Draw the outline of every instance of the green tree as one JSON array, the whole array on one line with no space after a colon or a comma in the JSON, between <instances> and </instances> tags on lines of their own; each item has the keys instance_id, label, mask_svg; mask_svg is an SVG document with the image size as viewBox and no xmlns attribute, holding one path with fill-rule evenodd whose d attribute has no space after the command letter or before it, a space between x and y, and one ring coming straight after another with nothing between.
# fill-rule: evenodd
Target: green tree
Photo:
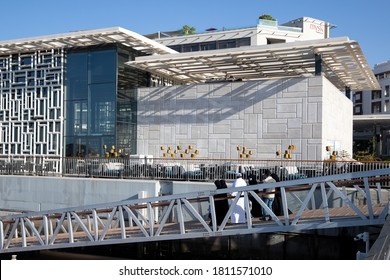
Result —
<instances>
[{"instance_id":1,"label":"green tree","mask_svg":"<svg viewBox=\"0 0 390 280\"><path fill-rule=\"evenodd\" d=\"M259 20L260 19L268 20L275 21L277 20L270 15L268 14L261 14L263 15L259 16Z\"/></svg>"},{"instance_id":2,"label":"green tree","mask_svg":"<svg viewBox=\"0 0 390 280\"><path fill-rule=\"evenodd\" d=\"M180 31L180 33L184 35L188 35L195 34L196 29L195 27L191 27L188 25L184 25Z\"/></svg>"}]
</instances>

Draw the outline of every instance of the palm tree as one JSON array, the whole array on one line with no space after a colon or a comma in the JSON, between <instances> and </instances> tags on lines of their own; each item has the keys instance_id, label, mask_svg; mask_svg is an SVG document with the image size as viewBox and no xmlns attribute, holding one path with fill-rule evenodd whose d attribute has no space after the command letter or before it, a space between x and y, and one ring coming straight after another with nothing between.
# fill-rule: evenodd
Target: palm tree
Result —
<instances>
[{"instance_id":1,"label":"palm tree","mask_svg":"<svg viewBox=\"0 0 390 280\"><path fill-rule=\"evenodd\" d=\"M188 25L184 25L181 30L180 33L184 35L188 35L195 34L196 27L195 29L195 27L191 27Z\"/></svg>"}]
</instances>

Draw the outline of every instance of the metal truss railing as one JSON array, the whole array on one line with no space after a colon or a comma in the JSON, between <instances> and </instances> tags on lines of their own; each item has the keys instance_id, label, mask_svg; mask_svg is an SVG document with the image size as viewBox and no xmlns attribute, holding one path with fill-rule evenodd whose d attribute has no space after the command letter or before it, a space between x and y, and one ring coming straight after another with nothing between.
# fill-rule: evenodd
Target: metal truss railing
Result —
<instances>
[{"instance_id":1,"label":"metal truss railing","mask_svg":"<svg viewBox=\"0 0 390 280\"><path fill-rule=\"evenodd\" d=\"M148 179L159 179L198 181L212 181L216 179L222 179L229 180L234 179L236 173L242 173L245 179L253 174L259 182L266 169L278 175L282 181L315 177L345 173L366 171L386 168L390 167L390 162L359 162L352 160L327 160L323 161L305 160L278 159L272 160L240 159L196 159L166 158L111 158L107 159L103 158L63 158L63 176L109 177Z\"/></svg>"},{"instance_id":2,"label":"metal truss railing","mask_svg":"<svg viewBox=\"0 0 390 280\"><path fill-rule=\"evenodd\" d=\"M49 211L27 213L0 217L0 253L74 247L106 245L111 244L180 239L212 237L258 233L302 231L316 229L383 224L389 212L389 192L382 186L389 181L390 168L365 172L353 173L254 185L233 189L238 193L234 198L229 194L234 190L230 188L211 191L195 192L133 200ZM280 190L281 213L277 213L268 207L261 198L261 194L267 189ZM240 197L244 198L246 221L240 224L230 224L229 219ZM263 207L272 220L263 222L251 217L251 208L256 204ZM228 199L230 205L219 225L216 224L217 210L216 201ZM210 214L204 210L209 208Z\"/></svg>"}]
</instances>

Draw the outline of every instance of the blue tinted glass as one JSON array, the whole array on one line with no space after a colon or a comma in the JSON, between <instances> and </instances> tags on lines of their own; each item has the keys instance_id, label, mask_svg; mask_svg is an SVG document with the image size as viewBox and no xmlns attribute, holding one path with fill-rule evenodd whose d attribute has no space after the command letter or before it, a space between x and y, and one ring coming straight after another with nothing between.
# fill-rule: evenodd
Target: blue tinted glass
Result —
<instances>
[{"instance_id":1,"label":"blue tinted glass","mask_svg":"<svg viewBox=\"0 0 390 280\"><path fill-rule=\"evenodd\" d=\"M90 85L90 98L91 104L90 109L91 133L94 134L108 135L110 134L115 135L115 117L116 87L115 83L110 83L108 84L96 84Z\"/></svg>"},{"instance_id":2,"label":"blue tinted glass","mask_svg":"<svg viewBox=\"0 0 390 280\"><path fill-rule=\"evenodd\" d=\"M87 77L88 59L88 53L76 53L74 54L68 54L67 59L67 95L66 99L69 100L83 99L87 99L88 93L88 81Z\"/></svg>"},{"instance_id":3,"label":"blue tinted glass","mask_svg":"<svg viewBox=\"0 0 390 280\"><path fill-rule=\"evenodd\" d=\"M115 82L116 78L116 50L104 50L102 51L96 51L90 53L90 64L89 68L90 82L93 83L100 83Z\"/></svg>"}]
</instances>

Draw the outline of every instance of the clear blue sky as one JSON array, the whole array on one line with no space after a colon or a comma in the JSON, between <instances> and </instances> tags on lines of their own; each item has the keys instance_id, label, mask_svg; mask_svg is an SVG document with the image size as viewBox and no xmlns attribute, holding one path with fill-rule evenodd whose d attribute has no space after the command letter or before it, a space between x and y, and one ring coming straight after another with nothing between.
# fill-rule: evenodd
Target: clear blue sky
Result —
<instances>
[{"instance_id":1,"label":"clear blue sky","mask_svg":"<svg viewBox=\"0 0 390 280\"><path fill-rule=\"evenodd\" d=\"M6 40L61 33L72 31L119 26L141 34L146 34L158 31L166 31L177 30L186 24L194 26L199 33L210 27L219 28L233 28L255 26L260 14L270 14L282 23L304 16L320 19L338 26L331 31L331 37L347 36L351 39L358 41L371 67L376 63L390 60L390 0L327 0L323 1L307 0L201 0L194 1L164 0L70 0L63 1L43 0L20 0L18 1L2 1L0 13L1 17L0 40Z\"/></svg>"}]
</instances>

